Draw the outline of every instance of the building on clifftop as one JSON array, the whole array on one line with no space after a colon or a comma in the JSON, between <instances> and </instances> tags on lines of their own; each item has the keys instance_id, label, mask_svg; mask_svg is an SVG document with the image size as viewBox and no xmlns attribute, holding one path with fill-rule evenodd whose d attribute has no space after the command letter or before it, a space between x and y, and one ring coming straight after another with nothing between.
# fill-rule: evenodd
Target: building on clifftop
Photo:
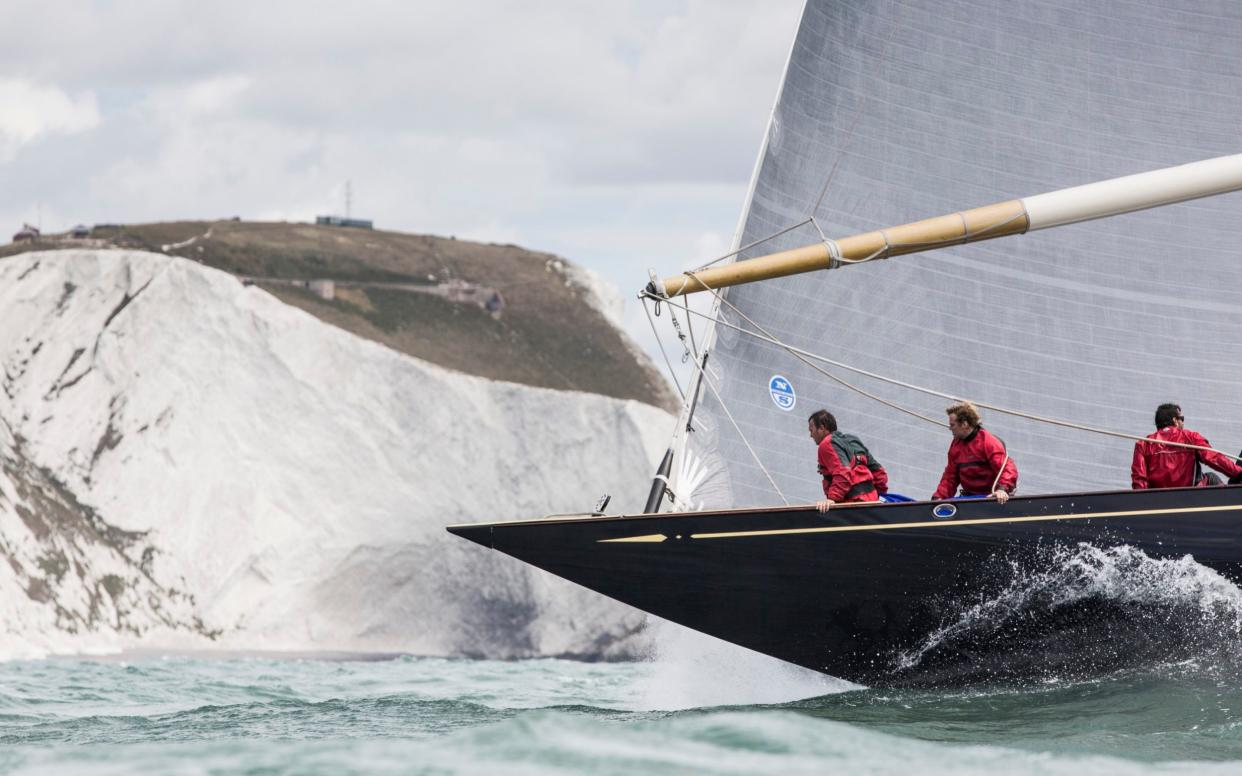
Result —
<instances>
[{"instance_id":1,"label":"building on clifftop","mask_svg":"<svg viewBox=\"0 0 1242 776\"><path fill-rule=\"evenodd\" d=\"M358 219L333 215L324 215L320 216L316 216L316 224L321 225L370 229L374 228L371 220Z\"/></svg>"},{"instance_id":2,"label":"building on clifftop","mask_svg":"<svg viewBox=\"0 0 1242 776\"><path fill-rule=\"evenodd\" d=\"M36 242L40 237L41 233L38 228L24 223L23 227L13 235L12 242L16 243L21 242Z\"/></svg>"}]
</instances>

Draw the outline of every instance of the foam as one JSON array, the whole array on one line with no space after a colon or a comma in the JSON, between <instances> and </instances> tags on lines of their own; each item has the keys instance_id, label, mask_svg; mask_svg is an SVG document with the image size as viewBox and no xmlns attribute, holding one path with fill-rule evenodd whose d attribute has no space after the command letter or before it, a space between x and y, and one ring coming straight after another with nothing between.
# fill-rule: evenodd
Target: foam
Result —
<instances>
[{"instance_id":1,"label":"foam","mask_svg":"<svg viewBox=\"0 0 1242 776\"><path fill-rule=\"evenodd\" d=\"M782 703L857 689L857 685L785 662L660 619L651 617L648 626L653 645L649 656L650 672L639 680L636 690L637 701L641 708L670 710L703 707Z\"/></svg>"},{"instance_id":2,"label":"foam","mask_svg":"<svg viewBox=\"0 0 1242 776\"><path fill-rule=\"evenodd\" d=\"M1180 660L1233 647L1242 633L1242 590L1214 570L1196 563L1192 557L1154 558L1129 545L1102 548L1081 542L1074 547L1051 546L1026 563L1007 562L1005 587L970 605L964 606L914 648L896 655L897 670L908 670L925 664L930 656L968 644L1012 643L1021 650L1037 644L1042 655L1006 656L1001 649L998 659L1012 664L1002 670L1024 671L1023 663L1034 656L1055 672L1080 666L1121 665L1127 658L1139 661ZM1022 643L1023 633L1030 633L1029 643Z\"/></svg>"}]
</instances>

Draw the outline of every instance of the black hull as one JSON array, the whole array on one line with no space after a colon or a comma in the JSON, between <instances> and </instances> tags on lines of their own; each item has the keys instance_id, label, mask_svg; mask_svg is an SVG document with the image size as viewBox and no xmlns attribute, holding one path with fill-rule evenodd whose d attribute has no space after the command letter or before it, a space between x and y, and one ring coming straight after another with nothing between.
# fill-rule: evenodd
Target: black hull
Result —
<instances>
[{"instance_id":1,"label":"black hull","mask_svg":"<svg viewBox=\"0 0 1242 776\"><path fill-rule=\"evenodd\" d=\"M1103 607L1081 606L1044 619L1038 610L1028 613L1020 633L992 634L989 644L963 643L925 655L929 637L944 628L971 601L987 600L1022 576L1036 572L1056 554L1086 544L1099 549L1129 546L1156 560L1189 556L1235 583L1242 581L1242 487L1223 487L1019 497L1001 505L990 499L951 502L956 514L942 520L933 515L938 503L842 505L823 515L808 507L614 517L566 516L534 521L452 526L448 530L652 614L788 662L864 684L958 683L1005 675L1017 664L1040 660L1050 634L1063 633L1084 642L1101 641L1100 625L1112 622L1109 634L1125 633L1127 613ZM1119 642L1096 655L1101 668L1141 653Z\"/></svg>"}]
</instances>

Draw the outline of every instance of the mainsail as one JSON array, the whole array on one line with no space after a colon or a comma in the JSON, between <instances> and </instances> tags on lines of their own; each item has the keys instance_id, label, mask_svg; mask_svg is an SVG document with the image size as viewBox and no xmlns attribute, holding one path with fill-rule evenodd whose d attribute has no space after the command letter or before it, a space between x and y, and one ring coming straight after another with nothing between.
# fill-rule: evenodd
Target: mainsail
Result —
<instances>
[{"instance_id":1,"label":"mainsail","mask_svg":"<svg viewBox=\"0 0 1242 776\"><path fill-rule=\"evenodd\" d=\"M1010 198L1236 153L1242 114L1242 10L1225 4L1109 5L1107 12L1042 0L1005 7L924 0L848 3L808 0L759 162L739 242L744 259ZM1242 445L1242 195L1232 194L1006 240L942 248L931 256L871 263L844 271L792 276L725 290L720 320L749 329L742 314L790 346L954 395L1118 431L1148 433L1158 403L1179 401L1191 426L1222 448ZM926 498L942 470L949 432L841 386L781 348L719 324L708 342L707 375L673 463L676 509L812 502L820 494L805 417L820 406L833 410L844 429L861 436L890 472L894 489ZM988 412L984 423L1004 440L1020 467L1023 494L1126 487L1131 448L1125 441ZM878 397L940 421L945 401L826 367Z\"/></svg>"}]
</instances>

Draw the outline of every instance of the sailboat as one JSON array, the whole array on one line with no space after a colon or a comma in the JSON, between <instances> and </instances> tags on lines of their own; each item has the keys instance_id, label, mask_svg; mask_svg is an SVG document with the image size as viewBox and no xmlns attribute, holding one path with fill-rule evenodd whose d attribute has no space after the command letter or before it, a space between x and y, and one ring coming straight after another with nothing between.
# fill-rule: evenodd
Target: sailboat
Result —
<instances>
[{"instance_id":1,"label":"sailboat","mask_svg":"<svg viewBox=\"0 0 1242 776\"><path fill-rule=\"evenodd\" d=\"M746 203L734 251L718 265L652 278L641 296L675 325L695 377L685 390L682 414L643 515L588 514L454 526L447 530L666 619L797 665L869 685L969 681L1006 672L1016 651L1049 658L1047 635L1120 615L1079 609L1010 625L1001 645L946 639L964 609L986 602L1076 548L1125 549L1156 560L1187 558L1242 584L1242 487L1128 490L1131 441L1148 433L1156 404L1177 400L1209 438L1242 439L1236 399L1242 380L1242 287L1238 261L1242 156L1235 154L1242 117L1242 66L1233 47L1206 43L1242 40L1242 18L1192 2L1175 8L1111 7L1107 16L1043 1L981 15L976 6L919 2L846 4L812 0L804 10ZM823 405L869 444L901 491L930 492L945 462L944 408L950 398L974 399L1021 466L1019 494L1011 499L838 505L820 514L813 447L806 438L806 416ZM706 313L685 300L692 293L712 300Z\"/></svg>"}]
</instances>

